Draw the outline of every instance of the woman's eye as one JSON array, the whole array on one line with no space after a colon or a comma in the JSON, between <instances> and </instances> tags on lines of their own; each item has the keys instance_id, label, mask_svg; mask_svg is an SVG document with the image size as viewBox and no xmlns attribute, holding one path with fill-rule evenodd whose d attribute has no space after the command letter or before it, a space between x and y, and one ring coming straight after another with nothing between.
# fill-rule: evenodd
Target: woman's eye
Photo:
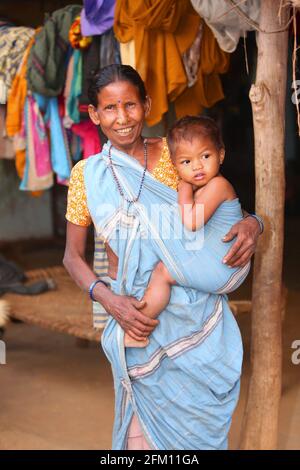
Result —
<instances>
[{"instance_id":1,"label":"woman's eye","mask_svg":"<svg viewBox=\"0 0 300 470\"><path fill-rule=\"evenodd\" d=\"M110 110L114 109L114 105L107 105L105 108L105 110Z\"/></svg>"},{"instance_id":2,"label":"woman's eye","mask_svg":"<svg viewBox=\"0 0 300 470\"><path fill-rule=\"evenodd\" d=\"M126 106L130 108L134 107L135 105L135 103L133 102L129 102L125 104L127 105Z\"/></svg>"}]
</instances>

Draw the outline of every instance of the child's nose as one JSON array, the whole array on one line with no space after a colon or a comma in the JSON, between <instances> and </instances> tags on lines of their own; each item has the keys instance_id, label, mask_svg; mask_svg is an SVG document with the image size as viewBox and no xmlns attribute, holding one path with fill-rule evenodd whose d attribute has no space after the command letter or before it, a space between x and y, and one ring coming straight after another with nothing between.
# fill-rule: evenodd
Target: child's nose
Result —
<instances>
[{"instance_id":1,"label":"child's nose","mask_svg":"<svg viewBox=\"0 0 300 470\"><path fill-rule=\"evenodd\" d=\"M202 168L203 167L202 162L201 160L195 160L193 163L193 170L198 170Z\"/></svg>"}]
</instances>

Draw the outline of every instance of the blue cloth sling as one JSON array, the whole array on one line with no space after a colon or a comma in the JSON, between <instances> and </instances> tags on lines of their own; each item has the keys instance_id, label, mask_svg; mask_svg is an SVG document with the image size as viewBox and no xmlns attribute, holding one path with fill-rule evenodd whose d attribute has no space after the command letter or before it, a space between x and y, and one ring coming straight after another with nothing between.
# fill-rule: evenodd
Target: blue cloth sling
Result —
<instances>
[{"instance_id":1,"label":"blue cloth sling","mask_svg":"<svg viewBox=\"0 0 300 470\"><path fill-rule=\"evenodd\" d=\"M134 412L137 416L146 439L152 449L226 449L228 432L239 395L240 379L243 352L240 332L228 305L226 293L235 289L245 278L249 270L249 264L244 268L232 269L222 263L222 258L231 246L220 241L231 226L243 217L238 199L221 204L202 231L188 232L182 225L177 205L177 192L155 180L147 171L139 201L130 204L121 197L109 165L108 151L110 146L108 141L100 154L90 157L86 162L84 176L88 207L98 235L104 237L119 259L117 279L110 283L115 294L135 296L138 300L142 298L154 268L159 261L163 262L177 283L172 289L169 305L159 316L159 324L151 335L149 345L144 348L123 348L124 332L114 318L110 317L102 336L102 347L112 366L115 391L115 419L113 437L113 449L126 449L128 426ZM144 169L135 159L111 147L111 156L116 175L127 198L132 199L137 193Z\"/></svg>"}]
</instances>

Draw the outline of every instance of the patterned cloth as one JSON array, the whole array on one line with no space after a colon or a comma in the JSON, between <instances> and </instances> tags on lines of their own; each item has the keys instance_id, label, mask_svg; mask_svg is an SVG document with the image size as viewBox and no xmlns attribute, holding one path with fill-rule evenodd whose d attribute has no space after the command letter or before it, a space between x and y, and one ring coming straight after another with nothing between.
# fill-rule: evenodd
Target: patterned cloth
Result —
<instances>
[{"instance_id":1,"label":"patterned cloth","mask_svg":"<svg viewBox=\"0 0 300 470\"><path fill-rule=\"evenodd\" d=\"M70 5L54 12L46 21L41 31L37 34L35 42L30 52L28 60L27 75L28 89L32 91L49 97L58 96L61 92L64 86L67 63L67 52L70 47L69 40L69 29L75 18L81 11L80 5Z\"/></svg>"},{"instance_id":2,"label":"patterned cloth","mask_svg":"<svg viewBox=\"0 0 300 470\"><path fill-rule=\"evenodd\" d=\"M113 449L126 450L128 427L134 413L137 417L145 437L151 449L190 450L226 449L232 415L238 400L242 358L242 345L239 329L228 305L226 294L241 284L250 267L232 269L222 263L222 258L229 248L221 240L222 236L235 223L243 218L238 199L222 203L201 231L179 233L179 228L183 229L177 205L177 193L154 179L147 171L138 203L129 204L120 195L109 165L108 150L111 144L107 142L100 154L89 158L85 166L84 179L87 195L87 203L97 234L103 236L119 259L117 279L110 282L113 292L120 295L132 295L138 299L142 298L154 268L161 259L177 284L172 287L170 303L159 317L160 323L151 335L149 345L144 348L124 348L124 332L114 318L110 317L102 336L103 349L112 365L116 398ZM117 177L127 197L132 200L144 169L136 160L112 147L111 156ZM203 243L199 245L199 239L204 232Z\"/></svg>"},{"instance_id":3,"label":"patterned cloth","mask_svg":"<svg viewBox=\"0 0 300 470\"><path fill-rule=\"evenodd\" d=\"M7 96L10 90L14 78L22 60L25 51L31 38L32 38L36 30L26 27L16 27L2 26L0 29L0 103L5 104L7 100Z\"/></svg>"}]
</instances>

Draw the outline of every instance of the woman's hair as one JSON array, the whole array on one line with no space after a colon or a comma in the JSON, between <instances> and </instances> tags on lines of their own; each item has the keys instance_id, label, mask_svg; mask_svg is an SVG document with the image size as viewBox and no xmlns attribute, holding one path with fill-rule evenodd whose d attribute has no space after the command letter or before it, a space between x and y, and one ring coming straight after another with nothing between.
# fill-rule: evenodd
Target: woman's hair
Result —
<instances>
[{"instance_id":1,"label":"woman's hair","mask_svg":"<svg viewBox=\"0 0 300 470\"><path fill-rule=\"evenodd\" d=\"M224 145L220 130L218 126L215 121L211 118L206 116L185 116L175 122L173 126L169 130L167 136L167 140L171 155L174 152L176 144L183 140L191 142L195 137L206 137L210 139L213 143L218 151L224 149Z\"/></svg>"},{"instance_id":2,"label":"woman's hair","mask_svg":"<svg viewBox=\"0 0 300 470\"><path fill-rule=\"evenodd\" d=\"M102 89L110 84L120 81L126 81L130 83L135 86L138 90L142 101L145 102L147 95L144 83L137 71L132 67L128 65L113 64L102 68L91 78L90 83L88 90L88 97L92 105L96 107L98 106L98 94Z\"/></svg>"}]
</instances>

